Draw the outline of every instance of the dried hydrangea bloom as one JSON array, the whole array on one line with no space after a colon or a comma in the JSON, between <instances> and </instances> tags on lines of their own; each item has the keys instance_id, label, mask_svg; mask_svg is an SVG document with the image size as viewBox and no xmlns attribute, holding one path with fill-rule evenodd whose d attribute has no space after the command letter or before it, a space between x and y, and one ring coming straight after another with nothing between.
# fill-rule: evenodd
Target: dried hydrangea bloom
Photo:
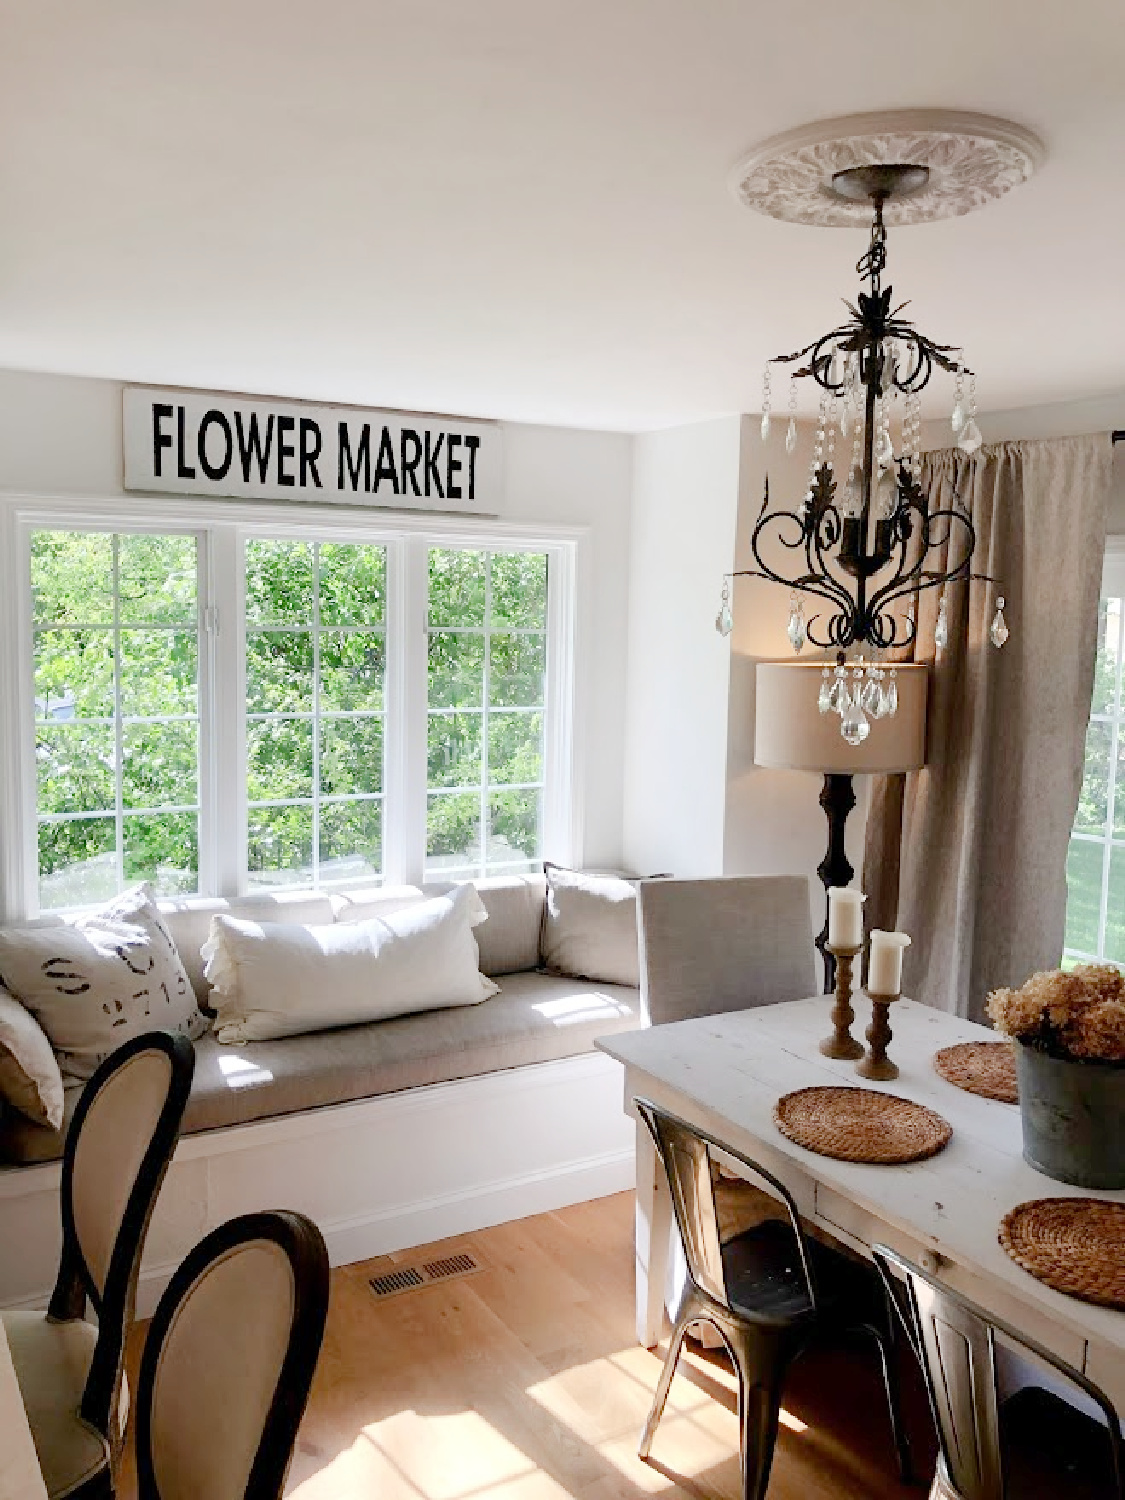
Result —
<instances>
[{"instance_id":1,"label":"dried hydrangea bloom","mask_svg":"<svg viewBox=\"0 0 1125 1500\"><path fill-rule=\"evenodd\" d=\"M1076 1057L1125 1062L1125 1004L1118 1000L1099 1000L1076 1015L1066 1029L1063 1038L1066 1047Z\"/></svg>"},{"instance_id":2,"label":"dried hydrangea bloom","mask_svg":"<svg viewBox=\"0 0 1125 1500\"><path fill-rule=\"evenodd\" d=\"M1036 994L1026 994L1026 986L1018 990L1004 989L993 992L987 1003L988 1013L998 1029L1006 1035L1024 1038L1036 1038L1044 1027L1044 1006Z\"/></svg>"},{"instance_id":3,"label":"dried hydrangea bloom","mask_svg":"<svg viewBox=\"0 0 1125 1500\"><path fill-rule=\"evenodd\" d=\"M1019 989L1000 989L991 994L986 1008L999 1031L1030 1043L1041 1043L1052 1051L1079 1057L1125 1058L1125 975L1111 964L1082 965L1067 973L1060 970L1036 972Z\"/></svg>"},{"instance_id":4,"label":"dried hydrangea bloom","mask_svg":"<svg viewBox=\"0 0 1125 1500\"><path fill-rule=\"evenodd\" d=\"M1125 973L1111 964L1087 964L1078 966L1072 971L1074 976L1082 978L1089 993L1095 1002L1125 1002Z\"/></svg>"}]
</instances>

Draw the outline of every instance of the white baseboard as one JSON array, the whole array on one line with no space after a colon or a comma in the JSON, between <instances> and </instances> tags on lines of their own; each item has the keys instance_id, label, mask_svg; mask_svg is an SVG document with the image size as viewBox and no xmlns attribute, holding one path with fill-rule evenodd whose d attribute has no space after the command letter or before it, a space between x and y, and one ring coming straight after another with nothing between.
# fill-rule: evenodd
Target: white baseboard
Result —
<instances>
[{"instance_id":1,"label":"white baseboard","mask_svg":"<svg viewBox=\"0 0 1125 1500\"><path fill-rule=\"evenodd\" d=\"M148 1316L179 1262L204 1233L235 1214L265 1207L290 1207L308 1213L323 1230L333 1265L346 1264L621 1191L634 1186L633 1126L624 1114L621 1069L598 1053L184 1138L168 1173L149 1235L138 1294L137 1316ZM0 1307L45 1307L58 1255L58 1165L0 1171Z\"/></svg>"}]
</instances>

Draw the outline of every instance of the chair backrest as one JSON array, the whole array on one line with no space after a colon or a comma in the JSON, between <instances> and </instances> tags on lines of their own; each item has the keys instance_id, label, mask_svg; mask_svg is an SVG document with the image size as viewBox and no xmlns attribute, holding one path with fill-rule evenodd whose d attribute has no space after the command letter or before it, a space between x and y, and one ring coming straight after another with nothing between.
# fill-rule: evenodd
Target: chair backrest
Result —
<instances>
[{"instance_id":1,"label":"chair backrest","mask_svg":"<svg viewBox=\"0 0 1125 1500\"><path fill-rule=\"evenodd\" d=\"M328 1256L322 1236L311 1220L290 1212L265 1212L238 1217L216 1229L193 1249L173 1277L154 1314L141 1363L136 1412L138 1500L275 1500L280 1497L318 1358L327 1313L329 1290Z\"/></svg>"},{"instance_id":2,"label":"chair backrest","mask_svg":"<svg viewBox=\"0 0 1125 1500\"><path fill-rule=\"evenodd\" d=\"M176 1144L194 1073L194 1048L187 1038L156 1031L131 1039L104 1061L89 1080L78 1103L65 1143L61 1184L63 1247L59 1273L50 1305L51 1314L62 1319L82 1316L87 1297L98 1315L98 1339L82 1400L82 1416L112 1441L112 1416L119 1392L126 1332L131 1322L144 1243L155 1203Z\"/></svg>"},{"instance_id":3,"label":"chair backrest","mask_svg":"<svg viewBox=\"0 0 1125 1500\"><path fill-rule=\"evenodd\" d=\"M816 1288L806 1240L795 1203L785 1186L759 1164L646 1100L636 1099L637 1110L653 1138L665 1172L688 1272L696 1286L721 1306L730 1307L723 1266L722 1247L715 1199L712 1152L717 1151L739 1163L762 1193L769 1219L785 1219L794 1237L812 1310L816 1308Z\"/></svg>"},{"instance_id":4,"label":"chair backrest","mask_svg":"<svg viewBox=\"0 0 1125 1500\"><path fill-rule=\"evenodd\" d=\"M642 1012L645 1024L657 1024L804 998L817 993L808 881L804 877L770 876L690 880L666 879L640 882L639 895Z\"/></svg>"},{"instance_id":5,"label":"chair backrest","mask_svg":"<svg viewBox=\"0 0 1125 1500\"><path fill-rule=\"evenodd\" d=\"M1099 1387L1048 1351L886 1247L875 1246L873 1252L879 1270L921 1364L939 1438L940 1452L937 1492L955 1500L1003 1500L1006 1494L1000 1433L1000 1372L997 1354L1003 1344L1031 1356L1073 1391L1081 1403L1099 1409L1105 1422L1119 1500L1125 1500L1125 1479L1119 1423L1114 1408ZM907 1301L906 1313L897 1286L903 1282Z\"/></svg>"}]
</instances>

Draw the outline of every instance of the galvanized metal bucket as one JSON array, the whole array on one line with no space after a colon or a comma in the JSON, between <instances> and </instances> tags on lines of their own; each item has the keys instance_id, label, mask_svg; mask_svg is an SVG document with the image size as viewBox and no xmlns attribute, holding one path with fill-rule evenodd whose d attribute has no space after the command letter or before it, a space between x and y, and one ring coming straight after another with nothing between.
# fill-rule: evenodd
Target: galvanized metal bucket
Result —
<instances>
[{"instance_id":1,"label":"galvanized metal bucket","mask_svg":"<svg viewBox=\"0 0 1125 1500\"><path fill-rule=\"evenodd\" d=\"M1125 1066L1109 1062L1065 1060L1018 1042L1016 1056L1025 1161L1044 1174L1065 1183L1093 1189L1125 1189Z\"/></svg>"}]
</instances>

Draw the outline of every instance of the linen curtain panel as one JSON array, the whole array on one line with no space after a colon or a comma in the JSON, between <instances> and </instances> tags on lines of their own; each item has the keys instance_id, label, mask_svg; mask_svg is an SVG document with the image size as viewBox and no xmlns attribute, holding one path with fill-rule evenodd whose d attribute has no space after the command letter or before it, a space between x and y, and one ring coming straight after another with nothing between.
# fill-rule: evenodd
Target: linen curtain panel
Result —
<instances>
[{"instance_id":1,"label":"linen curtain panel","mask_svg":"<svg viewBox=\"0 0 1125 1500\"><path fill-rule=\"evenodd\" d=\"M997 580L952 584L947 590L950 643L935 662L933 640L941 590L926 590L918 598L919 657L931 663L926 765L921 771L872 781L863 874L870 926L907 931L913 940L904 965L903 992L942 1010L981 1020L988 992L1060 963L1065 927L1067 849L1082 782L1086 728L1093 684L1106 518L1112 471L1111 440L1106 436L1000 444L969 457L955 448L926 455L920 481L933 510L961 502L969 511L978 537L973 569ZM1001 594L1011 634L1000 651L989 644L989 627Z\"/></svg>"}]
</instances>

